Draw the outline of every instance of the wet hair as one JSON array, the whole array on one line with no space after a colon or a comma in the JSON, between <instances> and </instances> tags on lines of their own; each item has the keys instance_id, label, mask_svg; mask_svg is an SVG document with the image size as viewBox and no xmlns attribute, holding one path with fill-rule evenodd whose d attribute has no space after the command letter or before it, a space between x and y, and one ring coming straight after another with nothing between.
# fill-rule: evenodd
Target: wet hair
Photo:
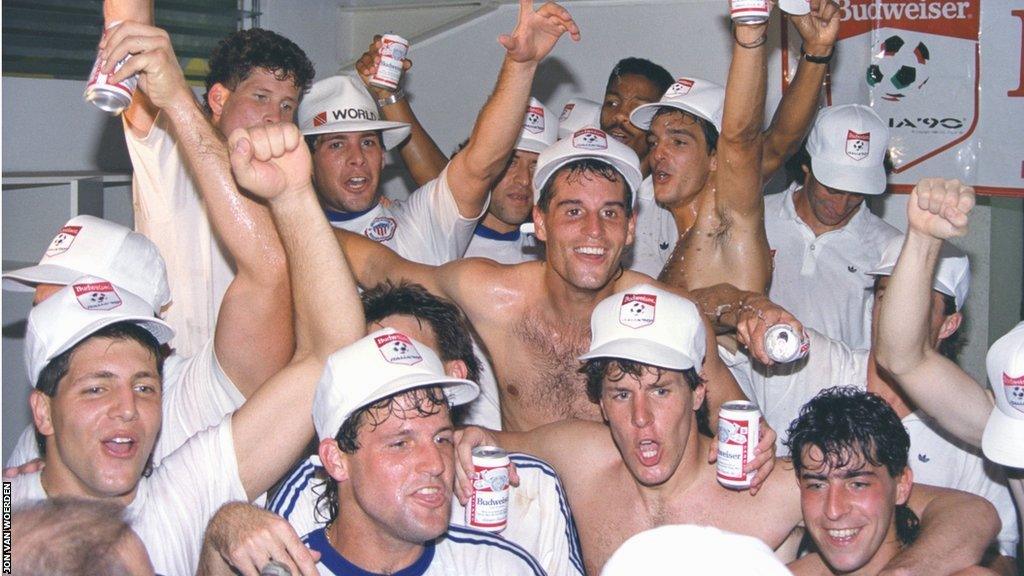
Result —
<instances>
[{"instance_id":1,"label":"wet hair","mask_svg":"<svg viewBox=\"0 0 1024 576\"><path fill-rule=\"evenodd\" d=\"M361 297L367 324L378 322L392 315L404 315L414 317L421 323L425 320L436 337L439 357L444 362L460 360L467 366L467 380L478 382L480 374L480 363L474 352L472 342L472 328L466 316L458 306L449 300L434 295L418 284L407 282L394 283L386 281L362 293Z\"/></svg>"},{"instance_id":2,"label":"wet hair","mask_svg":"<svg viewBox=\"0 0 1024 576\"><path fill-rule=\"evenodd\" d=\"M606 92L610 89L613 83L626 75L635 75L643 77L656 86L659 95L664 94L675 81L671 74L663 67L646 59L634 57L627 57L616 63L609 76L606 86Z\"/></svg>"},{"instance_id":3,"label":"wet hair","mask_svg":"<svg viewBox=\"0 0 1024 576\"><path fill-rule=\"evenodd\" d=\"M160 344L148 330L132 322L125 321L112 324L100 329L54 358L44 366L37 380L35 389L51 398L56 395L59 383L67 375L72 357L77 350L86 343L97 338L105 338L118 341L132 341L138 343L149 352L155 358L158 375L162 378L165 355ZM40 455L45 457L45 437L37 430L35 434Z\"/></svg>"},{"instance_id":4,"label":"wet hair","mask_svg":"<svg viewBox=\"0 0 1024 576\"><path fill-rule=\"evenodd\" d=\"M703 381L696 369L692 368L680 371L658 367L636 361L614 358L595 358L586 361L578 371L586 377L586 392L589 400L597 405L600 401L605 381L617 382L629 376L639 379L648 371L654 371L659 379L666 372L679 372L683 375L683 379L691 390L695 390ZM696 411L698 432L709 437L713 437L709 422L709 410L706 400Z\"/></svg>"},{"instance_id":5,"label":"wet hair","mask_svg":"<svg viewBox=\"0 0 1024 576\"><path fill-rule=\"evenodd\" d=\"M235 90L239 84L248 78L257 67L270 71L279 80L291 80L298 89L300 96L309 89L315 74L314 66L302 49L292 41L274 32L258 28L233 32L221 41L212 53L208 61L209 71L205 79L206 95L202 98L209 113L208 96L212 86L219 83L231 90Z\"/></svg>"},{"instance_id":6,"label":"wet hair","mask_svg":"<svg viewBox=\"0 0 1024 576\"><path fill-rule=\"evenodd\" d=\"M612 165L598 159L585 158L570 162L561 167L552 174L541 191L537 205L542 212L547 212L554 193L553 187L557 176L565 171L570 177L582 178L586 175L596 176L612 182L621 182L625 191L625 211L627 218L632 216L633 212L632 194L624 176L617 171Z\"/></svg>"},{"instance_id":7,"label":"wet hair","mask_svg":"<svg viewBox=\"0 0 1024 576\"><path fill-rule=\"evenodd\" d=\"M714 153L717 149L717 145L719 137L719 132L712 122L688 112L672 107L664 106L657 109L652 119L652 123L656 119L664 115L677 113L689 118L699 126L704 135L708 154Z\"/></svg>"},{"instance_id":8,"label":"wet hair","mask_svg":"<svg viewBox=\"0 0 1024 576\"><path fill-rule=\"evenodd\" d=\"M831 469L838 469L860 462L886 468L891 478L897 478L907 469L910 438L899 417L884 399L873 393L846 386L835 386L821 391L801 408L799 416L789 425L785 446L789 448L794 468L798 477L806 467L804 450L814 446L822 452L824 465ZM904 545L911 543L916 537L919 525L916 515L905 505L897 505L896 510L897 535Z\"/></svg>"},{"instance_id":9,"label":"wet hair","mask_svg":"<svg viewBox=\"0 0 1024 576\"><path fill-rule=\"evenodd\" d=\"M449 403L442 389L438 386L427 386L399 392L356 410L345 420L334 439L343 453L352 454L360 449L358 438L361 431L372 432L392 417L403 419L427 417L440 413ZM326 522L332 522L338 517L339 509L338 483L328 476L324 483L322 492L317 496L316 511L318 518L324 517L323 509L327 510Z\"/></svg>"},{"instance_id":10,"label":"wet hair","mask_svg":"<svg viewBox=\"0 0 1024 576\"><path fill-rule=\"evenodd\" d=\"M17 574L45 574L49 576L124 576L138 572L125 564L125 560L117 551L132 535L132 529L124 518L124 507L111 501L78 499L62 497L40 501L15 511L11 520L14 531L13 538L19 545L17 553L13 555L13 572Z\"/></svg>"}]
</instances>

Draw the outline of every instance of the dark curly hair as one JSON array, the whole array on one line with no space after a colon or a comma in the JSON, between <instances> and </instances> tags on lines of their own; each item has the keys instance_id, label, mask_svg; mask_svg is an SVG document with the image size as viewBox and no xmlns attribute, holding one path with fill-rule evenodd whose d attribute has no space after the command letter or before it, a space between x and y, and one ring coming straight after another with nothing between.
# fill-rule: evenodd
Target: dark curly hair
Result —
<instances>
[{"instance_id":1,"label":"dark curly hair","mask_svg":"<svg viewBox=\"0 0 1024 576\"><path fill-rule=\"evenodd\" d=\"M881 396L852 387L838 386L823 390L801 408L800 415L789 426L785 443L791 452L793 466L798 477L806 467L804 449L816 446L823 453L823 463L830 469L839 469L861 461L874 466L885 467L892 479L900 476L908 466L910 438L898 415ZM919 527L919 519L905 504L896 508L897 536L902 544L907 545L915 540Z\"/></svg>"},{"instance_id":2,"label":"dark curly hair","mask_svg":"<svg viewBox=\"0 0 1024 576\"><path fill-rule=\"evenodd\" d=\"M255 68L263 68L273 73L278 80L290 79L299 90L300 95L308 90L315 75L314 66L300 47L290 40L274 32L258 28L235 31L222 40L214 50L209 59L209 72L205 79L206 94L203 99L209 113L208 95L212 86L219 83L232 90L249 77Z\"/></svg>"},{"instance_id":3,"label":"dark curly hair","mask_svg":"<svg viewBox=\"0 0 1024 576\"><path fill-rule=\"evenodd\" d=\"M606 93L611 85L625 75L636 75L645 78L657 88L659 95L664 93L675 81L671 74L663 67L647 59L632 57L627 57L616 63L609 76L606 86Z\"/></svg>"},{"instance_id":4,"label":"dark curly hair","mask_svg":"<svg viewBox=\"0 0 1024 576\"><path fill-rule=\"evenodd\" d=\"M615 358L595 358L586 361L578 371L586 377L586 391L589 400L595 404L599 403L605 381L617 382L628 376L640 379L646 371L654 371L659 379L666 372L681 372L684 380L691 390L695 390L703 381L696 369L692 368L680 371L671 370L635 361ZM706 400L696 411L698 432L708 437L713 437L709 422L709 410Z\"/></svg>"},{"instance_id":5,"label":"dark curly hair","mask_svg":"<svg viewBox=\"0 0 1024 576\"><path fill-rule=\"evenodd\" d=\"M586 158L570 162L561 167L549 178L540 194L537 205L543 212L547 212L554 193L553 189L557 174L567 172L570 178L597 177L613 182L622 182L625 193L624 204L627 218L632 216L633 210L632 193L624 176L617 171L613 166L601 160Z\"/></svg>"}]
</instances>

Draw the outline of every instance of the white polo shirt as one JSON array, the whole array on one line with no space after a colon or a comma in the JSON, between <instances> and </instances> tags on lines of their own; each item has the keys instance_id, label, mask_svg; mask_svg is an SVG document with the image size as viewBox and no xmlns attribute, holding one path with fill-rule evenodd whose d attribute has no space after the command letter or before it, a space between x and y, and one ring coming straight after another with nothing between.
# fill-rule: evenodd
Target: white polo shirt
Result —
<instances>
[{"instance_id":1,"label":"white polo shirt","mask_svg":"<svg viewBox=\"0 0 1024 576\"><path fill-rule=\"evenodd\" d=\"M649 176L643 180L638 193L636 207L637 219L634 244L624 253L623 264L626 268L657 278L667 262L678 240L679 236L675 220L670 211L659 206L655 201L653 179Z\"/></svg>"},{"instance_id":2,"label":"white polo shirt","mask_svg":"<svg viewBox=\"0 0 1024 576\"><path fill-rule=\"evenodd\" d=\"M446 167L439 176L414 192L404 201L391 201L386 207L382 202L365 212L349 213L324 210L332 226L365 236L387 246L406 259L428 265L440 265L462 257L472 238L477 221L486 211L486 204L480 214L472 218L465 218L460 215L456 201L448 184Z\"/></svg>"},{"instance_id":3,"label":"white polo shirt","mask_svg":"<svg viewBox=\"0 0 1024 576\"><path fill-rule=\"evenodd\" d=\"M806 327L813 328L831 338L842 340L855 349L866 349L871 347L870 323L872 310L874 277L865 274L877 265L884 248L889 241L902 233L870 212L866 205L862 205L848 223L842 228L816 237L810 227L797 215L792 195L799 186L794 185L783 193L770 195L765 198L765 226L774 264L774 272L769 295L772 300L796 316Z\"/></svg>"},{"instance_id":4,"label":"white polo shirt","mask_svg":"<svg viewBox=\"0 0 1024 576\"><path fill-rule=\"evenodd\" d=\"M525 454L509 454L510 460L515 464L520 477L520 486L512 488L507 528L500 533L500 538L520 546L536 559L546 572L553 575L577 574L582 576L584 570L577 532L562 485L553 469L543 461ZM299 534L306 534L322 528L329 517L325 506L318 507L318 497L324 492L324 482L332 481L323 470L317 457L313 456L296 468L288 478L281 483L282 488L268 505L269 510L287 519ZM453 497L451 521L452 528L465 527L465 508ZM470 571L458 572L458 574L503 574L503 572Z\"/></svg>"},{"instance_id":5,"label":"white polo shirt","mask_svg":"<svg viewBox=\"0 0 1024 576\"><path fill-rule=\"evenodd\" d=\"M512 265L542 259L544 254L543 243L539 242L533 234L523 234L517 229L508 233L501 233L489 228L480 222L476 227L468 248L465 253L464 257L483 257L507 265Z\"/></svg>"},{"instance_id":6,"label":"white polo shirt","mask_svg":"<svg viewBox=\"0 0 1024 576\"><path fill-rule=\"evenodd\" d=\"M204 534L209 521L223 504L237 500L248 500L238 472L230 416L220 424L197 434L155 468L152 475L140 479L135 497L127 507L126 518L145 545L156 573L168 576L193 576L196 572ZM18 476L12 480L12 505L16 507L48 498L40 479L40 472Z\"/></svg>"}]
</instances>

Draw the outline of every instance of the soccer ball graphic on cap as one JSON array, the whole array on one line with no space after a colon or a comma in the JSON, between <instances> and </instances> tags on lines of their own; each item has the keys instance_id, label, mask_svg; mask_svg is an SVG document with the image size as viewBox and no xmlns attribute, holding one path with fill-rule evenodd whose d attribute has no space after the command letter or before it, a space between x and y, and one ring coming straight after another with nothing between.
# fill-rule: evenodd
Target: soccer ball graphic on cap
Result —
<instances>
[{"instance_id":1,"label":"soccer ball graphic on cap","mask_svg":"<svg viewBox=\"0 0 1024 576\"><path fill-rule=\"evenodd\" d=\"M892 35L884 40L879 46L878 53L873 56L873 63L867 67L866 78L868 86L886 91L880 98L892 102L899 102L913 90L922 88L929 80L927 70L930 54L928 47L922 42L909 42L899 35Z\"/></svg>"}]
</instances>

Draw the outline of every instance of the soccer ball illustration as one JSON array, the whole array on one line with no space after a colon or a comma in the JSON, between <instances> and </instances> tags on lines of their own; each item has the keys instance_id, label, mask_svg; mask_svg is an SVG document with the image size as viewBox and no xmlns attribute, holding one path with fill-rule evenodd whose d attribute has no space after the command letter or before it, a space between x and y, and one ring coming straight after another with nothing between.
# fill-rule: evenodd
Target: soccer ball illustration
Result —
<instances>
[{"instance_id":1,"label":"soccer ball illustration","mask_svg":"<svg viewBox=\"0 0 1024 576\"><path fill-rule=\"evenodd\" d=\"M872 60L866 71L866 80L868 85L883 92L881 99L892 102L899 102L914 90L922 88L929 80L927 66L930 59L929 48L922 42L908 42L898 34L887 37L879 46L877 53L873 55Z\"/></svg>"}]
</instances>

